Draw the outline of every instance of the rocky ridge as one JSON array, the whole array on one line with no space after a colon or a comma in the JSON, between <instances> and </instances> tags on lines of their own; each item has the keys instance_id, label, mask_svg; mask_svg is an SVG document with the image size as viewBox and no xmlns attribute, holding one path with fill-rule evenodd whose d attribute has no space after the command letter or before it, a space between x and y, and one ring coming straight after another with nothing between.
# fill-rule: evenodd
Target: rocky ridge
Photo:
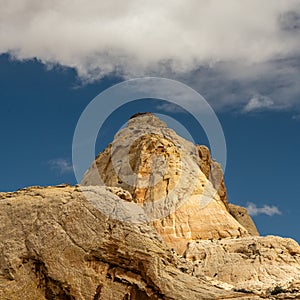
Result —
<instances>
[{"instance_id":1,"label":"rocky ridge","mask_svg":"<svg viewBox=\"0 0 300 300\"><path fill-rule=\"evenodd\" d=\"M131 299L135 300L152 299L256 299L256 295L251 298L240 293L219 288L217 283L211 283L202 276L192 276L193 265L170 250L152 227L144 223L146 216L141 213L137 216L142 223L136 224L130 222L133 213L124 211L123 206L124 200L113 194L105 187L87 187L83 189L95 203L86 200L81 187L59 186L57 187L34 187L11 193L5 193L0 196L1 237L0 242L0 299L23 299L38 300L47 299L118 300ZM119 214L127 215L129 222L115 221ZM106 214L101 213L97 207L106 207Z\"/></svg>"}]
</instances>

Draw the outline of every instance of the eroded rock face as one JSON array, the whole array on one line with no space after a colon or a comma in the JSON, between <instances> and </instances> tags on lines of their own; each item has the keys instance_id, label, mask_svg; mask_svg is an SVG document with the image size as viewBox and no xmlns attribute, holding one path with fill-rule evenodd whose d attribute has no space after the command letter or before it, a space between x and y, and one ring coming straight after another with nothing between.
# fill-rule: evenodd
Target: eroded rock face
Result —
<instances>
[{"instance_id":1,"label":"eroded rock face","mask_svg":"<svg viewBox=\"0 0 300 300\"><path fill-rule=\"evenodd\" d=\"M184 252L188 241L199 239L240 237L249 235L248 231L228 212L228 204L222 169L220 165L212 160L206 147L196 146L179 136L164 123L152 114L143 114L129 120L127 127L117 133L113 142L99 155L81 180L83 185L103 185L121 187L131 193L134 202L144 209L152 224L165 241L180 254Z\"/></svg>"},{"instance_id":2,"label":"eroded rock face","mask_svg":"<svg viewBox=\"0 0 300 300\"><path fill-rule=\"evenodd\" d=\"M220 164L211 158L210 152L208 148L209 147L207 147L203 145L198 145L196 146L197 148L198 154L200 158L200 167L202 171L205 175L207 179L209 179L212 183L214 188L216 189L221 200L224 204L227 210L229 211L229 205L228 201L226 188L224 180L224 176L222 168Z\"/></svg>"},{"instance_id":3,"label":"eroded rock face","mask_svg":"<svg viewBox=\"0 0 300 300\"><path fill-rule=\"evenodd\" d=\"M300 279L300 247L295 241L291 239L272 236L264 237L250 237L235 239L229 239L209 241L194 241L189 243L185 256L194 262L194 274L196 275L198 270L202 277L203 273L209 277L234 285L237 290L246 290L258 293L266 297L271 297L271 293L279 287L283 290L290 291L294 291L294 297L299 297ZM284 299L291 299L286 296Z\"/></svg>"},{"instance_id":4,"label":"eroded rock face","mask_svg":"<svg viewBox=\"0 0 300 300\"><path fill-rule=\"evenodd\" d=\"M200 167L202 171L205 175L211 182L213 186L218 192L220 198L224 204L228 212L247 230L250 235L258 236L259 233L252 219L249 215L246 208L235 205L228 202L227 193L225 184L223 171L221 165L217 162L212 159L208 147L201 145L197 145L197 148L200 159Z\"/></svg>"},{"instance_id":5,"label":"eroded rock face","mask_svg":"<svg viewBox=\"0 0 300 300\"><path fill-rule=\"evenodd\" d=\"M127 191L119 187L107 187L107 190L111 192L120 198L129 202L132 202L132 195Z\"/></svg>"},{"instance_id":6,"label":"eroded rock face","mask_svg":"<svg viewBox=\"0 0 300 300\"><path fill-rule=\"evenodd\" d=\"M232 216L242 225L246 228L249 233L254 236L258 236L259 234L255 224L252 219L249 215L247 209L240 206L229 203L229 211Z\"/></svg>"},{"instance_id":7,"label":"eroded rock face","mask_svg":"<svg viewBox=\"0 0 300 300\"><path fill-rule=\"evenodd\" d=\"M211 283L202 276L192 276L192 264L171 252L156 232L147 224L134 224L130 218L136 218L143 222L147 216L138 213L134 216L128 212L128 223L116 221L120 214L124 216L123 203L129 203L110 192L104 187L87 187L83 188L66 186L41 188L35 187L12 193L1 193L0 198L0 299L7 300L19 299L30 300L60 300L64 299L85 300L105 300L182 299L259 299L253 294L243 298L244 294L216 287L220 283ZM89 201L85 198L88 194Z\"/></svg>"}]
</instances>

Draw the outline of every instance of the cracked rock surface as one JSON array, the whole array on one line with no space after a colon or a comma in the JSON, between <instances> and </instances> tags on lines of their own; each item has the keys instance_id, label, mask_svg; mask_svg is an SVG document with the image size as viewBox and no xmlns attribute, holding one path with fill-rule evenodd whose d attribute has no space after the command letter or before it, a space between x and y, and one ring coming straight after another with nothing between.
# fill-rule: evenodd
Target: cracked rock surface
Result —
<instances>
[{"instance_id":1,"label":"cracked rock surface","mask_svg":"<svg viewBox=\"0 0 300 300\"><path fill-rule=\"evenodd\" d=\"M189 260L193 261L194 268L193 271L196 276L198 271L200 275L204 275L232 285L238 290L248 290L266 296L272 291L279 287L284 290L294 291L295 295L299 296L300 280L300 246L292 239L273 236L257 237L259 236L253 236L236 239L229 239L206 241L193 241L189 243L185 256Z\"/></svg>"}]
</instances>

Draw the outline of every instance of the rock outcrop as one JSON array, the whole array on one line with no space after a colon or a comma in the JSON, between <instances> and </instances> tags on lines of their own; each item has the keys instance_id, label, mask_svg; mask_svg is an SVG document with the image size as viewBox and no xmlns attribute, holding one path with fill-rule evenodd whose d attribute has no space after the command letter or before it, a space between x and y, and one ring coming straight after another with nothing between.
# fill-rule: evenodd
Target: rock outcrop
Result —
<instances>
[{"instance_id":1,"label":"rock outcrop","mask_svg":"<svg viewBox=\"0 0 300 300\"><path fill-rule=\"evenodd\" d=\"M167 128L166 124L150 113L139 115L129 120L128 125L117 133L113 142L101 153L97 157L95 161L83 177L81 184L86 185L103 185L121 187L131 193L134 202L140 205L145 211L153 225L168 245L176 250L180 254L184 253L188 241L200 239L236 238L250 235L248 231L229 213L229 209L221 166L212 160L207 148L195 145L179 136L172 130Z\"/></svg>"},{"instance_id":2,"label":"rock outcrop","mask_svg":"<svg viewBox=\"0 0 300 300\"><path fill-rule=\"evenodd\" d=\"M192 276L192 264L171 252L154 229L145 224L133 224L130 220L134 217L139 218L142 223L147 216L140 214L133 216L132 211L128 212L128 223L116 221L118 214L124 215L123 203L128 202L110 193L106 187L85 187L84 192L90 195L88 202L80 187L61 186L42 188L34 187L11 193L2 193L0 197L0 218L1 222L0 239L0 300L7 300L51 300L73 299L90 300L122 300L126 299L139 300L157 299L166 300L195 299L258 299L259 297L227 290L217 286L221 283L210 282L203 276ZM105 208L105 214L101 213L97 207Z\"/></svg>"},{"instance_id":3,"label":"rock outcrop","mask_svg":"<svg viewBox=\"0 0 300 300\"><path fill-rule=\"evenodd\" d=\"M247 209L243 207L229 203L228 207L229 209L230 214L242 225L246 228L250 235L257 236L259 235L259 233L257 229L255 224L252 219L249 215Z\"/></svg>"},{"instance_id":4,"label":"rock outcrop","mask_svg":"<svg viewBox=\"0 0 300 300\"><path fill-rule=\"evenodd\" d=\"M213 186L217 191L220 198L224 204L228 212L247 230L250 235L258 236L259 233L252 219L245 208L229 203L228 200L223 171L221 166L219 163L212 159L208 147L201 145L197 145L197 148L200 159L200 167L201 171L205 174L206 178L209 179Z\"/></svg>"},{"instance_id":5,"label":"rock outcrop","mask_svg":"<svg viewBox=\"0 0 300 300\"><path fill-rule=\"evenodd\" d=\"M254 292L266 297L270 296L270 293L279 287L283 290L292 291L299 297L300 279L300 247L295 241L291 239L272 236L264 237L251 237L235 239L227 239L216 241L208 241L190 242L185 254L186 258L194 262L194 271L196 275L199 270L199 274L208 276L235 286L235 290L246 290Z\"/></svg>"},{"instance_id":6,"label":"rock outcrop","mask_svg":"<svg viewBox=\"0 0 300 300\"><path fill-rule=\"evenodd\" d=\"M206 146L202 145L196 145L197 149L200 160L200 168L201 170L209 181L213 184L213 186L217 191L221 201L223 202L227 210L229 211L229 205L228 201L226 188L224 180L224 176L223 172L222 167L219 163L212 159L211 156L209 149Z\"/></svg>"},{"instance_id":7,"label":"rock outcrop","mask_svg":"<svg viewBox=\"0 0 300 300\"><path fill-rule=\"evenodd\" d=\"M220 165L211 158L208 148L204 146L196 146L180 137L152 114L140 114L129 120L128 125L117 134L114 140L96 159L84 176L80 186L61 185L54 187L33 187L10 193L0 193L0 299L51 300L179 300L224 299L300 299L300 247L295 241L274 236L260 237L254 223L244 208L228 203L223 171Z\"/></svg>"},{"instance_id":8,"label":"rock outcrop","mask_svg":"<svg viewBox=\"0 0 300 300\"><path fill-rule=\"evenodd\" d=\"M7 300L21 299L28 300L59 300L63 299L100 300L148 300L155 299L159 300L244 299L299 299L300 248L294 240L275 237L251 237L234 239L191 241L183 257L178 255L168 247L154 229L145 223L147 217L136 203L129 202L138 209L126 210L127 201L110 192L110 188L93 186L77 187L63 185L55 187L33 187L12 193L1 193L0 198L0 299ZM128 222L116 221L121 218L127 218ZM117 192L122 198L124 193Z\"/></svg>"}]
</instances>

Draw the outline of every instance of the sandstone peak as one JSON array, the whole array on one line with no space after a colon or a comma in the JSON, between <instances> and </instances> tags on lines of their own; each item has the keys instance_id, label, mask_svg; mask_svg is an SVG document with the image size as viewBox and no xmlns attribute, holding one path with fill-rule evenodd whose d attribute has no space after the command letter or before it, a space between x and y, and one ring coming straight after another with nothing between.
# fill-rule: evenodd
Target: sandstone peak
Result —
<instances>
[{"instance_id":1,"label":"sandstone peak","mask_svg":"<svg viewBox=\"0 0 300 300\"><path fill-rule=\"evenodd\" d=\"M129 120L128 121L128 125L126 126L140 126L141 123L144 123L145 125L163 127L167 127L166 123L161 120L154 114L150 112L140 112L142 113L137 113L131 116Z\"/></svg>"},{"instance_id":2,"label":"sandstone peak","mask_svg":"<svg viewBox=\"0 0 300 300\"><path fill-rule=\"evenodd\" d=\"M171 247L181 254L185 251L188 242L192 240L203 239L236 238L250 235L247 229L246 222L242 224L230 213L222 169L220 165L212 159L208 148L204 146L197 146L177 135L175 131L167 127L165 123L151 113L136 114L137 115L129 120L127 126L116 134L113 142L101 153L97 157L82 179L82 185L104 185L123 188L131 193L133 202L139 205L143 209L156 230Z\"/></svg>"},{"instance_id":3,"label":"sandstone peak","mask_svg":"<svg viewBox=\"0 0 300 300\"><path fill-rule=\"evenodd\" d=\"M148 115L149 117L149 115L153 116L153 113L151 112L140 112L133 114L129 119L129 120L137 117Z\"/></svg>"}]
</instances>

